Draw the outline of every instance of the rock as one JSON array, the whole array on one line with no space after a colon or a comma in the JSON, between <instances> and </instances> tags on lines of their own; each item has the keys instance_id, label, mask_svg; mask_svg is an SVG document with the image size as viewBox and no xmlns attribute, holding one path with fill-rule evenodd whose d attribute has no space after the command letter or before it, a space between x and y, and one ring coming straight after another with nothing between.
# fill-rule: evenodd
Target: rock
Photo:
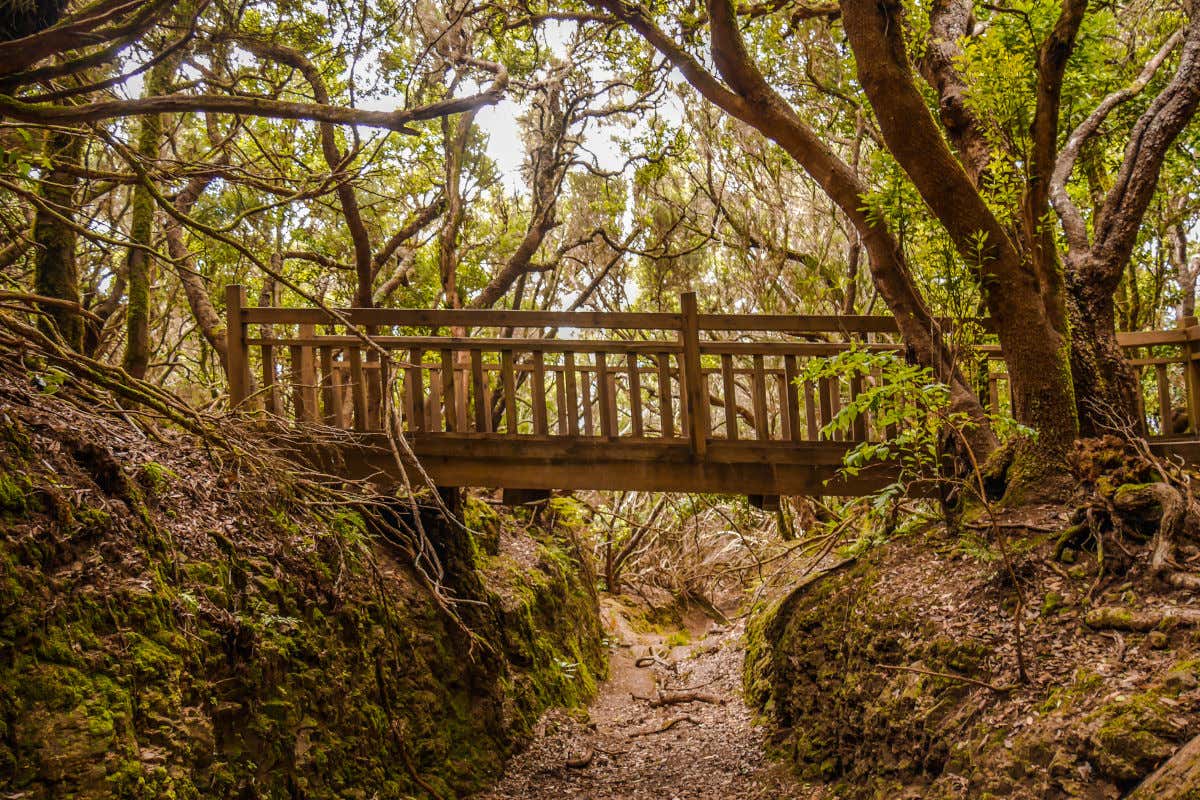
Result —
<instances>
[{"instance_id":1,"label":"rock","mask_svg":"<svg viewBox=\"0 0 1200 800\"><path fill-rule=\"evenodd\" d=\"M1184 668L1171 671L1164 677L1163 682L1164 687L1177 693L1182 693L1196 688L1200 683L1192 670Z\"/></svg>"},{"instance_id":2,"label":"rock","mask_svg":"<svg viewBox=\"0 0 1200 800\"><path fill-rule=\"evenodd\" d=\"M1166 634L1160 631L1152 631L1147 636L1147 643L1150 648L1158 650L1166 649L1169 644L1169 640Z\"/></svg>"}]
</instances>

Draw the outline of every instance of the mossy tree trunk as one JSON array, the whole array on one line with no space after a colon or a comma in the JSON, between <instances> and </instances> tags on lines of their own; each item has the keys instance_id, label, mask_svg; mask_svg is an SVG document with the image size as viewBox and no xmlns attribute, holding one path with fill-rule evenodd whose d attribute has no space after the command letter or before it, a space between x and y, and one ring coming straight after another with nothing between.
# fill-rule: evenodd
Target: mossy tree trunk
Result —
<instances>
[{"instance_id":1,"label":"mossy tree trunk","mask_svg":"<svg viewBox=\"0 0 1200 800\"><path fill-rule=\"evenodd\" d=\"M150 327L150 303L153 261L152 257L155 208L155 201L148 186L138 184L133 191L130 231L130 245L127 259L128 305L126 324L126 345L123 360L123 368L136 378L145 378L151 354ZM150 114L141 118L137 144L137 152L144 165L157 159L162 127L161 115ZM144 96L153 96L162 84L160 70L156 67L152 72Z\"/></svg>"},{"instance_id":2,"label":"mossy tree trunk","mask_svg":"<svg viewBox=\"0 0 1200 800\"><path fill-rule=\"evenodd\" d=\"M47 132L44 153L50 166L42 181L39 194L45 205L38 205L33 224L33 239L36 247L35 264L35 291L41 295L77 303L81 301L75 253L76 245L74 194L78 183L77 171L82 155L83 135L57 127ZM50 335L58 337L75 350L82 349L84 330L82 317L68 308L45 306L38 325Z\"/></svg>"}]
</instances>

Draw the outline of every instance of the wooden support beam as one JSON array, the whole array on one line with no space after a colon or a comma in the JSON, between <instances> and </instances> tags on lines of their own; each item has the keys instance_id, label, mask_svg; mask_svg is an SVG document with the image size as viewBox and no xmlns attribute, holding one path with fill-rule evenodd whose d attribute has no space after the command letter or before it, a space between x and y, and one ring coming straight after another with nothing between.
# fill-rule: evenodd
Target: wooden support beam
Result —
<instances>
[{"instance_id":1,"label":"wooden support beam","mask_svg":"<svg viewBox=\"0 0 1200 800\"><path fill-rule=\"evenodd\" d=\"M703 459L707 451L707 441L708 433L705 407L708 401L704 377L701 370L698 311L697 299L694 291L681 294L681 326L680 337L683 350L683 375L688 405L689 429L689 439L693 456L698 459Z\"/></svg>"},{"instance_id":2,"label":"wooden support beam","mask_svg":"<svg viewBox=\"0 0 1200 800\"><path fill-rule=\"evenodd\" d=\"M243 285L232 284L226 287L226 336L229 395L229 404L231 409L236 409L247 400L250 384L250 370L247 349L245 341L245 314L246 294Z\"/></svg>"}]
</instances>

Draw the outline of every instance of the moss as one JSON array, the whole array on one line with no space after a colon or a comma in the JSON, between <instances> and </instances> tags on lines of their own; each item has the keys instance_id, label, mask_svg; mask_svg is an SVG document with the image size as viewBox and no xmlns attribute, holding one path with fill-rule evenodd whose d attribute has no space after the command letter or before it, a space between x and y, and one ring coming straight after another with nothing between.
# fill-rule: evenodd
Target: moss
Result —
<instances>
[{"instance_id":1,"label":"moss","mask_svg":"<svg viewBox=\"0 0 1200 800\"><path fill-rule=\"evenodd\" d=\"M28 477L21 473L6 471L0 471L0 513L17 515L22 514L29 508L31 488L31 483Z\"/></svg>"},{"instance_id":2,"label":"moss","mask_svg":"<svg viewBox=\"0 0 1200 800\"><path fill-rule=\"evenodd\" d=\"M680 630L672 633L666 638L665 643L667 647L678 647L690 644L690 636L686 630Z\"/></svg>"},{"instance_id":3,"label":"moss","mask_svg":"<svg viewBox=\"0 0 1200 800\"><path fill-rule=\"evenodd\" d=\"M546 707L554 704L577 705L588 700L605 668L593 582L563 531L535 529L537 563L530 569L510 560L492 579L508 588L485 587L458 528L430 530L447 555L449 591L485 605L465 605L479 640L473 641L431 601L405 566L388 554L386 575L376 572L369 558L380 558L361 515L345 509L312 512L281 499L247 519L217 496L205 509L237 523L224 531L192 532L173 541L172 517L194 519L194 510L176 503L188 491L162 492L174 480L168 465L131 472L153 505L117 512L121 504L93 502L95 489L88 483L68 515L20 521L39 534L0 538L0 793L41 798L192 798L229 796L343 798L452 796L473 792L493 774ZM50 488L49 478L36 478L22 497ZM484 513L497 532L508 522L489 508ZM87 569L45 569L47 562L88 564ZM43 512L23 504L26 515Z\"/></svg>"},{"instance_id":4,"label":"moss","mask_svg":"<svg viewBox=\"0 0 1200 800\"><path fill-rule=\"evenodd\" d=\"M1046 593L1041 604L1040 613L1042 617L1049 617L1055 615L1063 607L1064 599L1062 595L1057 592L1051 591Z\"/></svg>"}]
</instances>

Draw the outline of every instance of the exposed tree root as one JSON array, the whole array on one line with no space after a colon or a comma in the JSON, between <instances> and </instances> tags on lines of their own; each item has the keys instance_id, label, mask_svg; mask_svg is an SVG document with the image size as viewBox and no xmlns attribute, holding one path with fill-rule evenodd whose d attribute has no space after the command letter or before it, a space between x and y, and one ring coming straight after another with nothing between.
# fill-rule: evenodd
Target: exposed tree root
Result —
<instances>
[{"instance_id":1,"label":"exposed tree root","mask_svg":"<svg viewBox=\"0 0 1200 800\"><path fill-rule=\"evenodd\" d=\"M1200 609L1175 606L1153 610L1134 611L1124 607L1114 606L1104 606L1092 609L1085 614L1085 623L1090 627L1097 630L1120 630L1134 632L1144 632L1181 625L1200 625Z\"/></svg>"},{"instance_id":2,"label":"exposed tree root","mask_svg":"<svg viewBox=\"0 0 1200 800\"><path fill-rule=\"evenodd\" d=\"M726 699L711 693L692 690L670 691L659 690L656 697L646 697L634 695L636 699L647 701L652 708L658 708L671 705L699 702L714 704L723 704Z\"/></svg>"},{"instance_id":3,"label":"exposed tree root","mask_svg":"<svg viewBox=\"0 0 1200 800\"><path fill-rule=\"evenodd\" d=\"M629 738L634 738L642 736L646 736L660 734L670 730L680 723L687 722L696 725L700 724L698 720L690 716L685 715L670 719L657 728L643 731L636 731L629 734Z\"/></svg>"}]
</instances>

